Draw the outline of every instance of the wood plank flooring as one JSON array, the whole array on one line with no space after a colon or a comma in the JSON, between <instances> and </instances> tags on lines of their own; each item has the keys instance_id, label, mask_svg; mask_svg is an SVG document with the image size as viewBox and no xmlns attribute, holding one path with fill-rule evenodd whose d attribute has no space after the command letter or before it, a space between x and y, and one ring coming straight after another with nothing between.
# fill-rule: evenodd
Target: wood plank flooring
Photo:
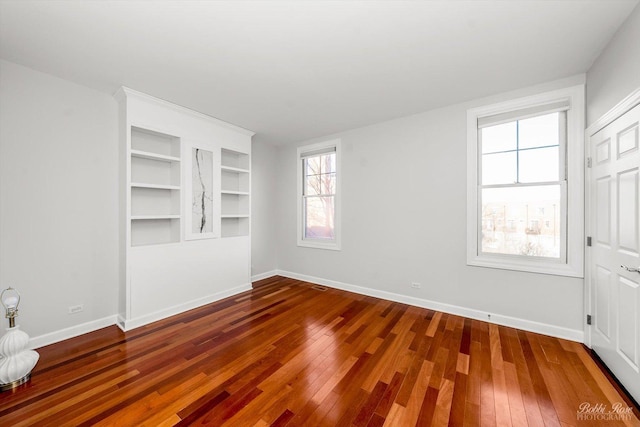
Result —
<instances>
[{"instance_id":1,"label":"wood plank flooring","mask_svg":"<svg viewBox=\"0 0 640 427\"><path fill-rule=\"evenodd\" d=\"M580 404L603 405L608 412L616 402L625 402L580 344L388 301L332 289L323 290L305 282L277 277L266 280L253 290L126 333L113 326L38 350L41 356L30 383L14 391L0 394L0 425L113 426L229 425L234 426L511 426L576 426L581 425L640 426L635 413L623 418L591 421L578 419Z\"/></svg>"}]
</instances>

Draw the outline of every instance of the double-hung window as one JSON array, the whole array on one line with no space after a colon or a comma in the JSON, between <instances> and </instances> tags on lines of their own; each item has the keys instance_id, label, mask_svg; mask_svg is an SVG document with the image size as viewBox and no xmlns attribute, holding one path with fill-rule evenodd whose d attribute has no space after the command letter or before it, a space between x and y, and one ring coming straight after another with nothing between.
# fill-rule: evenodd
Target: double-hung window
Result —
<instances>
[{"instance_id":1,"label":"double-hung window","mask_svg":"<svg viewBox=\"0 0 640 427\"><path fill-rule=\"evenodd\" d=\"M339 197L340 193L339 189L340 140L335 140L301 147L297 150L298 162L298 245L319 248L339 250L340 246L339 208L340 204Z\"/></svg>"},{"instance_id":2,"label":"double-hung window","mask_svg":"<svg viewBox=\"0 0 640 427\"><path fill-rule=\"evenodd\" d=\"M467 260L470 265L582 277L583 203L583 159L584 92L583 85L567 89L474 109L468 111L468 240Z\"/></svg>"}]
</instances>

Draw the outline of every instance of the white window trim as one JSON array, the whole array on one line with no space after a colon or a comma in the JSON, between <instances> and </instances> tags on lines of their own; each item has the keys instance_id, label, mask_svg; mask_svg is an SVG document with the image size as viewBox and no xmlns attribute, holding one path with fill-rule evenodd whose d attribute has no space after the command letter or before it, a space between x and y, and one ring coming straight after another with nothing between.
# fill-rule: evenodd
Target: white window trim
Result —
<instances>
[{"instance_id":1,"label":"white window trim","mask_svg":"<svg viewBox=\"0 0 640 427\"><path fill-rule=\"evenodd\" d=\"M584 262L584 164L585 92L584 84L508 101L470 109L467 114L467 265L584 278L583 266ZM567 216L568 220L566 237L567 253L566 262L514 255L486 254L479 254L479 241L478 170L478 122L479 118L534 106L551 103L565 99L569 100L570 108L567 112L567 158L566 162L567 172Z\"/></svg>"},{"instance_id":2,"label":"white window trim","mask_svg":"<svg viewBox=\"0 0 640 427\"><path fill-rule=\"evenodd\" d=\"M341 250L341 193L342 171L341 164L342 160L340 139L335 139L309 145L298 147L296 159L297 167L297 245L303 247L333 250ZM336 157L336 186L334 200L334 216L334 227L335 239L332 240L304 238L303 183L303 174L301 156L308 153L331 147L335 147Z\"/></svg>"}]
</instances>

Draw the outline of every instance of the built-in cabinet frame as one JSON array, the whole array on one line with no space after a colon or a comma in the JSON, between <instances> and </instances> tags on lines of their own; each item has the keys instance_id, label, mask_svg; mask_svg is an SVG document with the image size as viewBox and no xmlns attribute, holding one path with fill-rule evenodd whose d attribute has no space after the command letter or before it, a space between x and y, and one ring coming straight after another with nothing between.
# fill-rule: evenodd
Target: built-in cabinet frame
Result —
<instances>
[{"instance_id":1,"label":"built-in cabinet frame","mask_svg":"<svg viewBox=\"0 0 640 427\"><path fill-rule=\"evenodd\" d=\"M127 88L121 88L115 95L120 104L120 271L119 326L125 331L245 290L250 288L251 137L254 133L222 121ZM196 148L208 161L207 183L196 183L206 190L206 227L194 227L194 221L201 220L201 212L192 213L193 198L203 196L194 192L193 153Z\"/></svg>"}]
</instances>

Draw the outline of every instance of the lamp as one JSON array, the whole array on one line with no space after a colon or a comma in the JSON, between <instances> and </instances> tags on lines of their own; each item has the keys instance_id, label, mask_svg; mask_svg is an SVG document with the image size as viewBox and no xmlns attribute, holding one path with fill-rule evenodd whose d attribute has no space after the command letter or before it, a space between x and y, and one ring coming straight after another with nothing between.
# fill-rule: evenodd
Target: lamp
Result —
<instances>
[{"instance_id":1,"label":"lamp","mask_svg":"<svg viewBox=\"0 0 640 427\"><path fill-rule=\"evenodd\" d=\"M6 334L0 338L0 391L10 390L30 380L31 372L39 359L39 354L32 350L26 350L29 340L28 334L21 330L20 327L15 325L15 318L18 314L18 307L21 298L19 293L13 288L9 287L0 293L0 302L5 309L5 317L9 319L9 328L6 329Z\"/></svg>"}]
</instances>

